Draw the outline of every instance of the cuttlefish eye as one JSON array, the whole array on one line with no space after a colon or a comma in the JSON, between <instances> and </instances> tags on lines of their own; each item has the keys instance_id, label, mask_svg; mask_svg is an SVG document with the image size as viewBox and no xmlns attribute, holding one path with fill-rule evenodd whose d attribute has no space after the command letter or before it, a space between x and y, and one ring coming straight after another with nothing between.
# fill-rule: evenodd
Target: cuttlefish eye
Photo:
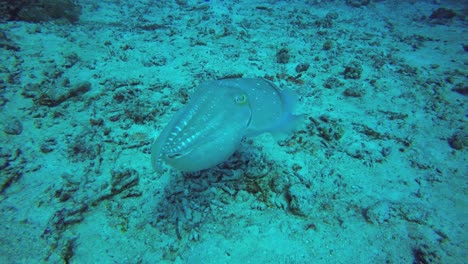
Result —
<instances>
[{"instance_id":1,"label":"cuttlefish eye","mask_svg":"<svg viewBox=\"0 0 468 264\"><path fill-rule=\"evenodd\" d=\"M247 96L244 94L240 94L242 95L236 95L234 99L235 103L239 105L244 105L247 101Z\"/></svg>"}]
</instances>

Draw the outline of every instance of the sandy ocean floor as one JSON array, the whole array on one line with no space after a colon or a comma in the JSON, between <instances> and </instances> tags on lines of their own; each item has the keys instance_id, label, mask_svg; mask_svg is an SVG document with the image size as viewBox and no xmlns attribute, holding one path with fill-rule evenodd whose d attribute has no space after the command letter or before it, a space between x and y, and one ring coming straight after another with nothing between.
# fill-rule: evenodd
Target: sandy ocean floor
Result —
<instances>
[{"instance_id":1,"label":"sandy ocean floor","mask_svg":"<svg viewBox=\"0 0 468 264\"><path fill-rule=\"evenodd\" d=\"M465 263L468 258L467 210L468 178L467 167L468 129L467 122L468 4L464 1L368 1L364 0L308 1L213 1L184 0L166 1L82 0L80 18L33 21L8 20L0 23L0 103L1 107L0 156L0 263L396 263ZM245 138L233 157L217 167L193 173L183 173L165 165L162 173L154 173L150 160L151 144L179 108L186 105L195 87L203 81L234 77L263 77L281 87L294 90L300 99L295 113L306 116L295 132L280 140L268 134Z\"/></svg>"}]
</instances>

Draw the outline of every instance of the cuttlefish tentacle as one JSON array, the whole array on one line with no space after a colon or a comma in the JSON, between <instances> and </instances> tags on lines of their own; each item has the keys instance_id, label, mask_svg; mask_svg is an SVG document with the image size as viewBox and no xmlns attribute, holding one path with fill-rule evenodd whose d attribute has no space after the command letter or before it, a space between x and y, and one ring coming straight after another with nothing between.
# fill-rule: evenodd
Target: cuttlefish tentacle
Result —
<instances>
[{"instance_id":1,"label":"cuttlefish tentacle","mask_svg":"<svg viewBox=\"0 0 468 264\"><path fill-rule=\"evenodd\" d=\"M180 118L182 116L185 114L183 110L179 110L174 117L170 122L163 130L159 136L154 142L151 149L151 159L152 167L153 167L155 171L159 172L163 171L162 170L163 153L171 133L174 125Z\"/></svg>"},{"instance_id":2,"label":"cuttlefish tentacle","mask_svg":"<svg viewBox=\"0 0 468 264\"><path fill-rule=\"evenodd\" d=\"M182 128L185 128L190 121L197 114L199 107L199 102L201 96L193 97L193 102L191 103L192 107L187 106L178 111L171 121L163 130L160 135L155 141L152 146L151 153L151 159L153 168L158 172L162 171L162 164L163 156L171 152L170 149L174 148L174 140L178 134L182 131Z\"/></svg>"}]
</instances>

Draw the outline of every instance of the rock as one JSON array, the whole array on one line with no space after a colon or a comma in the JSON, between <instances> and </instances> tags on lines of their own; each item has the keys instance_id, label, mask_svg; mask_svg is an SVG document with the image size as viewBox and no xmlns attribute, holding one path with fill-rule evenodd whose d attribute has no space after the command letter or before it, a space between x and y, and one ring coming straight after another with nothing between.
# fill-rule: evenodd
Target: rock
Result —
<instances>
[{"instance_id":1,"label":"rock","mask_svg":"<svg viewBox=\"0 0 468 264\"><path fill-rule=\"evenodd\" d=\"M329 77L325 82L323 85L325 88L330 89L336 88L340 87L344 85L345 84L338 79L339 78L333 77Z\"/></svg>"},{"instance_id":2,"label":"rock","mask_svg":"<svg viewBox=\"0 0 468 264\"><path fill-rule=\"evenodd\" d=\"M53 92L40 94L36 100L37 104L52 107L56 106L73 97L79 96L89 91L91 87L91 83L86 81L79 83L70 88L64 87L60 90L56 90Z\"/></svg>"},{"instance_id":3,"label":"rock","mask_svg":"<svg viewBox=\"0 0 468 264\"><path fill-rule=\"evenodd\" d=\"M382 146L376 143L371 141L364 143L359 141L355 141L345 146L344 152L351 157L361 160L368 164L378 163L382 163L385 159L385 154L387 150L384 151Z\"/></svg>"},{"instance_id":4,"label":"rock","mask_svg":"<svg viewBox=\"0 0 468 264\"><path fill-rule=\"evenodd\" d=\"M346 88L342 94L348 97L357 97L355 98L361 97L365 95L365 90L361 88L355 87L349 87L351 88Z\"/></svg>"},{"instance_id":5,"label":"rock","mask_svg":"<svg viewBox=\"0 0 468 264\"><path fill-rule=\"evenodd\" d=\"M75 23L79 21L79 17L81 13L81 6L76 3L72 0L41 0L33 1L22 0L18 1L8 1L10 6L8 10L2 10L2 15L6 15L10 18L7 20L17 20L31 22L41 22L55 20L67 21L71 23Z\"/></svg>"},{"instance_id":6,"label":"rock","mask_svg":"<svg viewBox=\"0 0 468 264\"><path fill-rule=\"evenodd\" d=\"M350 6L355 7L367 6L370 2L370 0L346 0L346 4Z\"/></svg>"},{"instance_id":7,"label":"rock","mask_svg":"<svg viewBox=\"0 0 468 264\"><path fill-rule=\"evenodd\" d=\"M344 75L345 79L360 79L363 69L361 65L356 61L352 61L352 62L345 66Z\"/></svg>"},{"instance_id":8,"label":"rock","mask_svg":"<svg viewBox=\"0 0 468 264\"><path fill-rule=\"evenodd\" d=\"M19 51L20 49L20 48L17 44L7 37L6 33L4 32L0 32L0 48L2 48L8 50Z\"/></svg>"},{"instance_id":9,"label":"rock","mask_svg":"<svg viewBox=\"0 0 468 264\"><path fill-rule=\"evenodd\" d=\"M438 8L431 14L429 18L432 19L450 19L456 16L457 15L453 10L445 8Z\"/></svg>"},{"instance_id":10,"label":"rock","mask_svg":"<svg viewBox=\"0 0 468 264\"><path fill-rule=\"evenodd\" d=\"M178 0L174 1L179 5L182 6L186 6L187 4L187 0Z\"/></svg>"},{"instance_id":11,"label":"rock","mask_svg":"<svg viewBox=\"0 0 468 264\"><path fill-rule=\"evenodd\" d=\"M439 253L435 249L430 247L426 244L423 244L413 248L412 251L414 259L413 263L443 263Z\"/></svg>"},{"instance_id":12,"label":"rock","mask_svg":"<svg viewBox=\"0 0 468 264\"><path fill-rule=\"evenodd\" d=\"M14 118L7 121L4 127L4 131L6 134L13 135L19 135L21 134L23 130L23 126L20 120Z\"/></svg>"},{"instance_id":13,"label":"rock","mask_svg":"<svg viewBox=\"0 0 468 264\"><path fill-rule=\"evenodd\" d=\"M63 202L67 201L75 195L75 194L79 189L80 185L80 181L73 178L76 174L65 173L61 176L63 180L63 184L59 186L59 188L55 191L54 196L56 198L61 202Z\"/></svg>"},{"instance_id":14,"label":"rock","mask_svg":"<svg viewBox=\"0 0 468 264\"><path fill-rule=\"evenodd\" d=\"M339 141L342 137L344 133L344 129L342 125L336 120L330 119L327 115L323 115L319 117L320 121L320 123L318 123L316 127L318 136L322 138L328 142L332 142Z\"/></svg>"},{"instance_id":15,"label":"rock","mask_svg":"<svg viewBox=\"0 0 468 264\"><path fill-rule=\"evenodd\" d=\"M449 145L454 149L459 150L461 150L468 145L468 135L464 133L462 132L464 131L458 131L452 135L448 140Z\"/></svg>"},{"instance_id":16,"label":"rock","mask_svg":"<svg viewBox=\"0 0 468 264\"><path fill-rule=\"evenodd\" d=\"M15 182L19 180L23 175L24 169L26 162L21 156L21 149L7 149L6 147L0 149L0 168L2 173L0 173L0 193L1 193Z\"/></svg>"},{"instance_id":17,"label":"rock","mask_svg":"<svg viewBox=\"0 0 468 264\"><path fill-rule=\"evenodd\" d=\"M329 28L333 27L333 24L334 20L338 18L338 13L334 12L328 12L325 17L321 19L317 19L315 22L315 23L318 27L325 28Z\"/></svg>"},{"instance_id":18,"label":"rock","mask_svg":"<svg viewBox=\"0 0 468 264\"><path fill-rule=\"evenodd\" d=\"M295 184L290 187L288 191L289 203L289 209L293 214L301 216L306 216L313 212L314 199L312 191L308 188L301 184Z\"/></svg>"},{"instance_id":19,"label":"rock","mask_svg":"<svg viewBox=\"0 0 468 264\"><path fill-rule=\"evenodd\" d=\"M279 194L283 193L284 191L290 183L289 177L286 177L286 175L281 174L277 174L271 179L270 184L271 190L276 193Z\"/></svg>"}]
</instances>

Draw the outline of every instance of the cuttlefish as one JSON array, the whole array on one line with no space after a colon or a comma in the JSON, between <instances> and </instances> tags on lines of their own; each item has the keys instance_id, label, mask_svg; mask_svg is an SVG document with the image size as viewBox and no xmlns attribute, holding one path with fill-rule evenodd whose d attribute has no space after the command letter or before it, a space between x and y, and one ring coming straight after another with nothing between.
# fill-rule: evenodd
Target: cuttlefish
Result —
<instances>
[{"instance_id":1,"label":"cuttlefish","mask_svg":"<svg viewBox=\"0 0 468 264\"><path fill-rule=\"evenodd\" d=\"M301 119L298 115L293 114L297 98L291 90L285 89L280 89L271 82L261 78L237 78L202 82L195 90L188 103L178 111L154 142L151 151L151 159L153 168L157 171L161 171L163 161L181 171L191 172L206 169L217 165L228 159L235 151L244 137L254 136L267 132L278 134L290 133Z\"/></svg>"}]
</instances>

